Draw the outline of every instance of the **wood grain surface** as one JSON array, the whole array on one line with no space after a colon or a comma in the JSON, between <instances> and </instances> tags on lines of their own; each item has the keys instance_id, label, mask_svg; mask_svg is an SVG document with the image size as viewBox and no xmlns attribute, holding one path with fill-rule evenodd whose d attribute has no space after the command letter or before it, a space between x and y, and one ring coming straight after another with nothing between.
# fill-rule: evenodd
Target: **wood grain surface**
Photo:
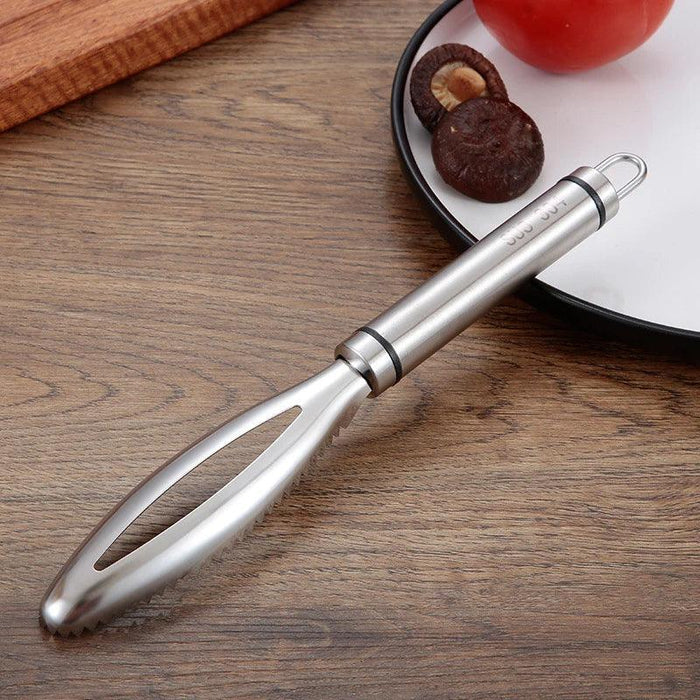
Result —
<instances>
[{"instance_id":1,"label":"wood grain surface","mask_svg":"<svg viewBox=\"0 0 700 700\"><path fill-rule=\"evenodd\" d=\"M0 5L0 131L191 49L288 5L295 0L133 0L7 0Z\"/></svg>"},{"instance_id":2,"label":"wood grain surface","mask_svg":"<svg viewBox=\"0 0 700 700\"><path fill-rule=\"evenodd\" d=\"M3 191L0 212L0 373L0 553L0 695L4 698L190 697L309 698L697 698L700 694L700 370L697 365L591 336L512 298L377 400L369 401L316 469L249 538L167 593L89 636L54 639L38 626L38 602L60 566L106 510L162 461L221 420L326 366L338 341L451 259L453 254L434 231L402 177L391 144L388 109L391 79L404 44L431 7L422 0L306 0L241 31L4 134L0 140Z\"/></svg>"}]
</instances>

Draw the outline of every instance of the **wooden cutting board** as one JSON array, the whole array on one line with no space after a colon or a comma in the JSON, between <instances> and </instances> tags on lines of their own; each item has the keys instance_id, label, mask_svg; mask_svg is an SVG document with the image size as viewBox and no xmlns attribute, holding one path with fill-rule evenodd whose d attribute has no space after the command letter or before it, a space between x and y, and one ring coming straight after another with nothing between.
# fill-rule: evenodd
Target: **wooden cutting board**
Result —
<instances>
[{"instance_id":1,"label":"wooden cutting board","mask_svg":"<svg viewBox=\"0 0 700 700\"><path fill-rule=\"evenodd\" d=\"M296 0L3 0L0 4L0 131L8 128L209 41L292 3Z\"/></svg>"}]
</instances>

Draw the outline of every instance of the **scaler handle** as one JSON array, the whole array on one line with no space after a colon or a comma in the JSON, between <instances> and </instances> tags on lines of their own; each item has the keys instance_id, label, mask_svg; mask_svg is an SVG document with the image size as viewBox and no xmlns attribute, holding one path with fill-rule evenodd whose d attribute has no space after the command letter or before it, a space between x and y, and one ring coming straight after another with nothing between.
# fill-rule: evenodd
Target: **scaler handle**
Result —
<instances>
[{"instance_id":1,"label":"scaler handle","mask_svg":"<svg viewBox=\"0 0 700 700\"><path fill-rule=\"evenodd\" d=\"M594 168L581 166L485 237L426 282L355 333L336 348L336 356L344 359L368 380L376 397L465 329L480 316L523 283L534 277L601 227L617 213L620 200L640 184L646 176L646 163L636 155L622 153L611 156ZM603 173L623 160L636 166L637 174L618 190Z\"/></svg>"}]
</instances>

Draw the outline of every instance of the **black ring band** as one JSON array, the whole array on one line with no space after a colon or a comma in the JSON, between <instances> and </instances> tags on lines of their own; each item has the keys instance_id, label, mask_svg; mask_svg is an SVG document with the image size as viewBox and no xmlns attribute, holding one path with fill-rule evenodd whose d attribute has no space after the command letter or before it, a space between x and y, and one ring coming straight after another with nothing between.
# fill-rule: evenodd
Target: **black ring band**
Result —
<instances>
[{"instance_id":1,"label":"black ring band","mask_svg":"<svg viewBox=\"0 0 700 700\"><path fill-rule=\"evenodd\" d=\"M598 193L591 185L582 179L572 175L562 178L562 181L569 181L578 185L591 197L598 211L600 222L599 229L605 224L607 216L605 206Z\"/></svg>"},{"instance_id":2,"label":"black ring band","mask_svg":"<svg viewBox=\"0 0 700 700\"><path fill-rule=\"evenodd\" d=\"M369 335L379 342L390 358L394 367L397 382L403 377L403 370L400 358L393 347L390 342L386 340L383 336L369 326L364 326L358 329L358 332L363 332Z\"/></svg>"}]
</instances>

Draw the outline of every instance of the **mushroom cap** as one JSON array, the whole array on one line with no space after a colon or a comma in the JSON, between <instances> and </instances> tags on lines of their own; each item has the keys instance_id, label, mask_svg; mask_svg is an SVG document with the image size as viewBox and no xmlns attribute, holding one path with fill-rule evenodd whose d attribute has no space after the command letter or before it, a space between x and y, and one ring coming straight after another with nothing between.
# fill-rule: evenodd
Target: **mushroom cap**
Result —
<instances>
[{"instance_id":1,"label":"mushroom cap","mask_svg":"<svg viewBox=\"0 0 700 700\"><path fill-rule=\"evenodd\" d=\"M486 84L485 96L495 99L508 100L507 91L502 79L494 65L479 52L468 46L455 43L447 43L428 51L418 62L412 72L410 82L410 96L415 112L425 128L432 132L448 111L434 93L432 87L433 78L440 69L450 64L455 64L469 67L481 75Z\"/></svg>"},{"instance_id":2,"label":"mushroom cap","mask_svg":"<svg viewBox=\"0 0 700 700\"><path fill-rule=\"evenodd\" d=\"M436 168L446 183L472 198L486 202L505 202L520 196L534 183L541 171L544 161L544 147L541 134L533 119L519 107L511 102L489 98L475 98L462 103L442 119L433 133L432 153Z\"/></svg>"}]
</instances>

